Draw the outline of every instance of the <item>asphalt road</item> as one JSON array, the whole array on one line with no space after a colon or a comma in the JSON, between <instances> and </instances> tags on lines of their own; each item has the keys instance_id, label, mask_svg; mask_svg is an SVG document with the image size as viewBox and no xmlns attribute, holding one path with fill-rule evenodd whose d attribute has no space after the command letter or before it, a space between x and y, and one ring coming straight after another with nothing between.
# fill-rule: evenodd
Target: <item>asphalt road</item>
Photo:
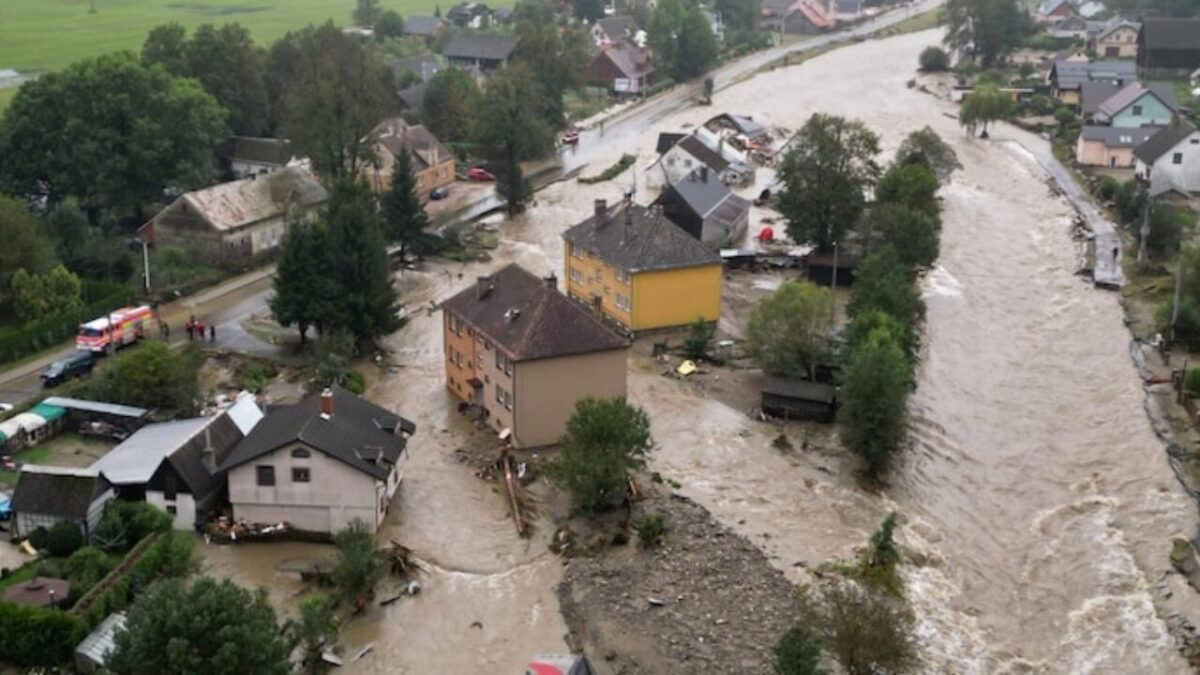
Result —
<instances>
[{"instance_id":1,"label":"asphalt road","mask_svg":"<svg viewBox=\"0 0 1200 675\"><path fill-rule=\"evenodd\" d=\"M177 345L186 340L182 327L190 314L217 326L215 345L250 353L271 351L270 347L246 333L241 324L247 317L264 309L271 292L272 265L234 278L196 295L181 299L162 308L162 314L171 327L172 342ZM702 80L676 87L629 109L604 123L603 127L582 132L579 144L563 151L561 175L577 171L588 165L598 151L615 143L629 142L667 116L693 104L700 94ZM916 15L944 4L944 0L923 0L878 16L846 31L823 35L791 45L784 45L753 53L723 66L712 72L715 90L720 91L753 74L761 68L790 54L797 54L834 44L864 38ZM71 352L72 346L0 372L0 403L18 403L42 392L39 374L47 365ZM458 218L470 220L501 207L493 193L467 206ZM552 176L545 184L553 182Z\"/></svg>"}]
</instances>

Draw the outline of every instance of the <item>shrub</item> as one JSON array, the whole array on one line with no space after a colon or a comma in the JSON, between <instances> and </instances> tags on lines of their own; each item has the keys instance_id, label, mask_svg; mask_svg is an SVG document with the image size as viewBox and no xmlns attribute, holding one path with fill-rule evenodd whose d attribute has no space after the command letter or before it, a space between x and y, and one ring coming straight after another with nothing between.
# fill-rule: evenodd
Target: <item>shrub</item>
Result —
<instances>
[{"instance_id":1,"label":"shrub","mask_svg":"<svg viewBox=\"0 0 1200 675\"><path fill-rule=\"evenodd\" d=\"M820 645L815 636L804 626L798 624L789 629L780 639L775 648L775 655L774 674L779 675L820 675L824 672L819 668L820 652Z\"/></svg>"},{"instance_id":2,"label":"shrub","mask_svg":"<svg viewBox=\"0 0 1200 675\"><path fill-rule=\"evenodd\" d=\"M275 370L266 364L258 361L252 361L246 365L242 372L240 380L240 385L243 390L259 393L266 384L276 374Z\"/></svg>"},{"instance_id":3,"label":"shrub","mask_svg":"<svg viewBox=\"0 0 1200 675\"><path fill-rule=\"evenodd\" d=\"M594 184L611 180L623 172L635 163L636 159L635 155L623 154L621 158L614 164L595 177L579 177L578 182L582 184Z\"/></svg>"},{"instance_id":4,"label":"shrub","mask_svg":"<svg viewBox=\"0 0 1200 675\"><path fill-rule=\"evenodd\" d=\"M1185 392L1192 397L1200 397L1200 368L1189 368L1185 376L1184 385Z\"/></svg>"},{"instance_id":5,"label":"shrub","mask_svg":"<svg viewBox=\"0 0 1200 675\"><path fill-rule=\"evenodd\" d=\"M155 532L164 532L171 529L174 520L169 514L145 502L130 502L115 500L108 503L103 517L93 536L94 545L105 550L126 552L147 536Z\"/></svg>"},{"instance_id":6,"label":"shrub","mask_svg":"<svg viewBox=\"0 0 1200 675\"><path fill-rule=\"evenodd\" d=\"M342 598L350 603L356 613L363 611L374 594L375 587L387 573L387 564L376 549L374 537L362 520L355 519L345 528L335 534L334 541L337 550L331 577Z\"/></svg>"},{"instance_id":7,"label":"shrub","mask_svg":"<svg viewBox=\"0 0 1200 675\"><path fill-rule=\"evenodd\" d=\"M63 520L54 525L47 531L46 548L52 557L67 557L83 546L84 540L80 528L72 522Z\"/></svg>"},{"instance_id":8,"label":"shrub","mask_svg":"<svg viewBox=\"0 0 1200 675\"><path fill-rule=\"evenodd\" d=\"M624 398L596 399L588 397L577 402L561 439L559 457L547 467L548 475L570 494L574 510L586 514L594 514L613 508L626 493L629 472L645 464L646 456L653 446L648 417L644 411L627 403Z\"/></svg>"},{"instance_id":9,"label":"shrub","mask_svg":"<svg viewBox=\"0 0 1200 675\"><path fill-rule=\"evenodd\" d=\"M1112 201L1120 188L1120 182L1108 175L1100 175L1092 190L1094 195L1100 200L1105 202Z\"/></svg>"},{"instance_id":10,"label":"shrub","mask_svg":"<svg viewBox=\"0 0 1200 675\"><path fill-rule=\"evenodd\" d=\"M638 520L636 528L640 544L643 548L652 548L658 546L668 530L664 517L660 514L654 513L645 515Z\"/></svg>"},{"instance_id":11,"label":"shrub","mask_svg":"<svg viewBox=\"0 0 1200 675\"><path fill-rule=\"evenodd\" d=\"M359 370L350 370L345 374L345 379L342 385L348 392L358 395L362 395L365 391L366 385L364 376Z\"/></svg>"},{"instance_id":12,"label":"shrub","mask_svg":"<svg viewBox=\"0 0 1200 675\"><path fill-rule=\"evenodd\" d=\"M102 579L115 568L115 563L109 555L94 547L87 546L78 549L62 564L62 575L71 582L71 593L77 597L84 595Z\"/></svg>"},{"instance_id":13,"label":"shrub","mask_svg":"<svg viewBox=\"0 0 1200 675\"><path fill-rule=\"evenodd\" d=\"M950 63L950 58L946 51L936 46L929 46L920 53L919 60L920 70L924 72L942 72L948 70Z\"/></svg>"},{"instance_id":14,"label":"shrub","mask_svg":"<svg viewBox=\"0 0 1200 675\"><path fill-rule=\"evenodd\" d=\"M699 360L708 358L711 345L714 335L713 325L699 317L690 327L689 333L682 346L684 354L690 359Z\"/></svg>"},{"instance_id":15,"label":"shrub","mask_svg":"<svg viewBox=\"0 0 1200 675\"><path fill-rule=\"evenodd\" d=\"M58 666L69 661L75 647L84 636L85 630L82 620L62 610L29 607L5 602L0 605L0 660L24 668L46 668Z\"/></svg>"}]
</instances>

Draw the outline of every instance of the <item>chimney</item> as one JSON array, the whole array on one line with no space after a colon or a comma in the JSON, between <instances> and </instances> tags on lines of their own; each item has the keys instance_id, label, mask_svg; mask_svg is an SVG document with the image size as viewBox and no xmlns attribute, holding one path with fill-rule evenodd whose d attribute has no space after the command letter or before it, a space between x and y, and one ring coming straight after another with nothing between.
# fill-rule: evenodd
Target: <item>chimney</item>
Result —
<instances>
[{"instance_id":1,"label":"chimney","mask_svg":"<svg viewBox=\"0 0 1200 675\"><path fill-rule=\"evenodd\" d=\"M544 283L550 288L557 290L557 280L556 276L552 271L547 276L543 278Z\"/></svg>"},{"instance_id":2,"label":"chimney","mask_svg":"<svg viewBox=\"0 0 1200 675\"><path fill-rule=\"evenodd\" d=\"M212 444L211 437L211 425L206 425L204 431L204 440L205 444L202 454L202 462L209 472L214 472L216 468L215 455L215 451Z\"/></svg>"},{"instance_id":3,"label":"chimney","mask_svg":"<svg viewBox=\"0 0 1200 675\"><path fill-rule=\"evenodd\" d=\"M322 392L320 398L320 409L322 418L327 419L333 415L334 411L334 396L332 390L327 387Z\"/></svg>"},{"instance_id":4,"label":"chimney","mask_svg":"<svg viewBox=\"0 0 1200 675\"><path fill-rule=\"evenodd\" d=\"M481 276L477 278L477 300L483 300L492 289L492 280L490 276Z\"/></svg>"},{"instance_id":5,"label":"chimney","mask_svg":"<svg viewBox=\"0 0 1200 675\"><path fill-rule=\"evenodd\" d=\"M607 219L607 201L604 199L596 199L594 203L594 213L598 224L604 223Z\"/></svg>"}]
</instances>

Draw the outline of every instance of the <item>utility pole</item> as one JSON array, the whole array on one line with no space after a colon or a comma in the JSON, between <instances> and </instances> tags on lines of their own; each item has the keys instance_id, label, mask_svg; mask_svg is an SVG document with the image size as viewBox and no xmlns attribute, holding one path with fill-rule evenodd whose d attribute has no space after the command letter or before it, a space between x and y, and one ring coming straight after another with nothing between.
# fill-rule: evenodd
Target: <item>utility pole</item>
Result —
<instances>
[{"instance_id":1,"label":"utility pole","mask_svg":"<svg viewBox=\"0 0 1200 675\"><path fill-rule=\"evenodd\" d=\"M141 240L144 266L144 285L146 293L149 294L151 289L150 267L148 257L148 247L146 239L142 236Z\"/></svg>"},{"instance_id":2,"label":"utility pole","mask_svg":"<svg viewBox=\"0 0 1200 675\"><path fill-rule=\"evenodd\" d=\"M1171 321L1169 341L1173 344L1175 340L1175 327L1179 312L1181 289L1182 267L1182 261L1183 257L1181 244L1177 259Z\"/></svg>"}]
</instances>

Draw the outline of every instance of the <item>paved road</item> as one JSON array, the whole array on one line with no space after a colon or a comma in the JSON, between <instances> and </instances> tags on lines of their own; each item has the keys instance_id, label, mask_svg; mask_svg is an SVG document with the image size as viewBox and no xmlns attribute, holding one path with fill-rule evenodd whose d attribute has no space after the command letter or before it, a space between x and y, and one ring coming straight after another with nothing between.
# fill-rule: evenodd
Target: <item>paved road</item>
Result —
<instances>
[{"instance_id":1,"label":"paved road","mask_svg":"<svg viewBox=\"0 0 1200 675\"><path fill-rule=\"evenodd\" d=\"M182 299L162 308L163 316L171 326L173 344L183 344L182 326L191 313L217 326L216 345L251 353L272 352L272 348L245 332L241 325L248 316L265 308L270 292L272 265L229 280L197 295ZM578 145L563 152L562 169L557 175L547 175L541 187L552 183L558 176L580 170L602 149L615 143L628 142L664 118L692 104L703 84L696 82L677 87L624 111L605 123L604 128L584 132ZM712 73L715 90L720 91L752 75L761 68L786 56L864 37L943 4L946 0L924 0L883 14L846 31L819 36L791 45L783 45L754 53L724 65ZM0 402L17 403L41 392L39 374L49 363L71 352L69 347L0 373ZM466 206L458 216L459 220L470 220L497 209L502 205L493 193Z\"/></svg>"}]
</instances>

